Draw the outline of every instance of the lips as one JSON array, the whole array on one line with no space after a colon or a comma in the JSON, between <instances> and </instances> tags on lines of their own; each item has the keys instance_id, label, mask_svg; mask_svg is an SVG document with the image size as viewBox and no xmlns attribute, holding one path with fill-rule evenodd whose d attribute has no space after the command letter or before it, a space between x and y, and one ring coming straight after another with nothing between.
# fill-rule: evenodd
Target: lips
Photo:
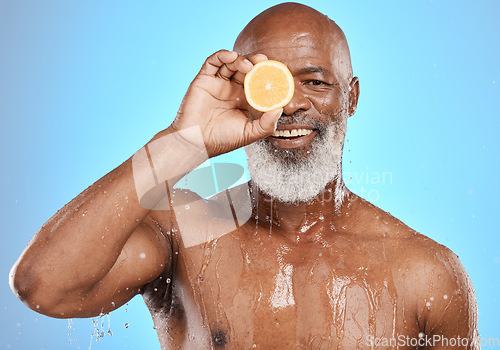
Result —
<instances>
[{"instance_id":1,"label":"lips","mask_svg":"<svg viewBox=\"0 0 500 350\"><path fill-rule=\"evenodd\" d=\"M268 140L275 146L284 149L293 149L303 147L309 144L314 138L316 131L308 127L296 125L288 125L284 126L280 126L273 134Z\"/></svg>"}]
</instances>

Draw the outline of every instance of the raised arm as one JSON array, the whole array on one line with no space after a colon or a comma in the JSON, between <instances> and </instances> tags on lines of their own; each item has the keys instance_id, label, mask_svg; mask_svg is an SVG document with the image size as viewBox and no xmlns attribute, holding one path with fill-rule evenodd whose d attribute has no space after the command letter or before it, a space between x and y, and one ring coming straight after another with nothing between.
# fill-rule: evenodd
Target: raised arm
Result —
<instances>
[{"instance_id":1,"label":"raised arm","mask_svg":"<svg viewBox=\"0 0 500 350\"><path fill-rule=\"evenodd\" d=\"M244 75L252 68L252 63L233 52L219 51L207 59L185 96L175 120L171 126L158 134L143 148L132 157L84 191L49 219L35 235L11 270L10 283L15 294L33 310L54 317L88 317L108 312L122 305L138 293L141 287L157 278L162 272L169 268L171 257L170 241L167 233L171 227L161 227L148 215L153 208L168 209L161 206L167 188L206 159L238 148L272 134L282 110L265 113L253 121L249 120L242 85ZM151 174L157 184L166 183L161 191L148 191ZM248 58L254 63L266 58L262 54Z\"/></svg>"}]
</instances>

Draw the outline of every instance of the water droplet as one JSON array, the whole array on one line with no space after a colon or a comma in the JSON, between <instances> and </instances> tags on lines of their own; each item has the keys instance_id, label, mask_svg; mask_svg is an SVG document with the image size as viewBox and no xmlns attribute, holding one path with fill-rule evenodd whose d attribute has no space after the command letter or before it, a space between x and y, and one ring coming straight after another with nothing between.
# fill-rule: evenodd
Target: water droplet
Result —
<instances>
[{"instance_id":1,"label":"water droplet","mask_svg":"<svg viewBox=\"0 0 500 350\"><path fill-rule=\"evenodd\" d=\"M129 323L125 323L125 328L129 328Z\"/></svg>"},{"instance_id":2,"label":"water droplet","mask_svg":"<svg viewBox=\"0 0 500 350\"><path fill-rule=\"evenodd\" d=\"M185 208L187 210L190 208L189 205L186 205Z\"/></svg>"},{"instance_id":3,"label":"water droplet","mask_svg":"<svg viewBox=\"0 0 500 350\"><path fill-rule=\"evenodd\" d=\"M443 297L445 300L448 299L448 295L444 294L446 295L443 295Z\"/></svg>"},{"instance_id":4,"label":"water droplet","mask_svg":"<svg viewBox=\"0 0 500 350\"><path fill-rule=\"evenodd\" d=\"M143 251L142 253L139 254L141 255L139 255L141 259L143 259L147 256L146 255Z\"/></svg>"},{"instance_id":5,"label":"water droplet","mask_svg":"<svg viewBox=\"0 0 500 350\"><path fill-rule=\"evenodd\" d=\"M167 277L166 282L168 285L171 281L171 279L169 278L168 279Z\"/></svg>"}]
</instances>

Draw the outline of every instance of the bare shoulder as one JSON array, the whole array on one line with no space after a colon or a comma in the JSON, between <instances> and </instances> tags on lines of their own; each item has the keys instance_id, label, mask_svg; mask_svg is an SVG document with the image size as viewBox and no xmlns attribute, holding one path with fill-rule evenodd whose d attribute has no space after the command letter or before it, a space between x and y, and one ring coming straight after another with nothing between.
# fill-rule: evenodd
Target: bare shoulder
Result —
<instances>
[{"instance_id":1,"label":"bare shoulder","mask_svg":"<svg viewBox=\"0 0 500 350\"><path fill-rule=\"evenodd\" d=\"M432 284L447 285L454 285L458 286L468 283L468 277L458 257L452 250L428 237L414 230L387 212L361 199L360 207L362 208L359 221L363 223L359 230L370 232L376 238L382 239L387 247L393 252L393 258L396 265L404 271L411 271L413 276L418 276L419 280L428 282Z\"/></svg>"},{"instance_id":2,"label":"bare shoulder","mask_svg":"<svg viewBox=\"0 0 500 350\"><path fill-rule=\"evenodd\" d=\"M469 343L477 339L477 307L475 293L470 279L458 257L452 250L428 237L415 231L390 214L375 206L361 199L356 205L359 210L359 221L363 224L358 228L365 232L370 232L371 238L382 242L387 258L386 262L390 268L399 294L404 296L405 304L413 310L420 329L427 335L458 336L469 339Z\"/></svg>"},{"instance_id":3,"label":"bare shoulder","mask_svg":"<svg viewBox=\"0 0 500 350\"><path fill-rule=\"evenodd\" d=\"M420 327L426 335L457 336L468 338L470 342L477 339L477 307L475 293L470 279L458 256L452 250L428 237L413 230L406 225L389 214L380 210L385 221L384 226L388 233L384 239L386 245L391 252L390 262L394 279L414 309Z\"/></svg>"},{"instance_id":4,"label":"bare shoulder","mask_svg":"<svg viewBox=\"0 0 500 350\"><path fill-rule=\"evenodd\" d=\"M413 238L409 239L400 257L401 269L406 275L405 279L411 290L409 294L416 308L418 322L427 336L456 337L467 338L469 344L478 340L477 325L477 306L474 288L468 275L457 255L448 248L421 234L416 234Z\"/></svg>"},{"instance_id":5,"label":"bare shoulder","mask_svg":"<svg viewBox=\"0 0 500 350\"><path fill-rule=\"evenodd\" d=\"M428 297L434 300L426 300L436 305L444 303L448 300L459 298L462 294L467 294L472 287L468 276L458 256L450 249L426 236L416 232L412 235L405 238L401 238L400 253L397 259L403 271L408 271L407 277L415 288L424 294L433 294Z\"/></svg>"}]
</instances>

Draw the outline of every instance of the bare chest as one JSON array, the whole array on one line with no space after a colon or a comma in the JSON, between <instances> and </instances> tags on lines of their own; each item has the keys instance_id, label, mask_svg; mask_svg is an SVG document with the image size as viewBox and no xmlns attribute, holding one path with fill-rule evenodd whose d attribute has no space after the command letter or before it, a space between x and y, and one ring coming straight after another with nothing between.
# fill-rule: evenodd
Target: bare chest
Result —
<instances>
[{"instance_id":1,"label":"bare chest","mask_svg":"<svg viewBox=\"0 0 500 350\"><path fill-rule=\"evenodd\" d=\"M411 321L412 315L404 301L398 294L397 285L393 279L392 268L380 244L360 244L344 239L321 244L297 245L262 236L246 239L232 235L228 235L218 240L191 248L183 253L177 264L177 286L178 299L184 310L183 331L192 335L191 340L210 347L230 348L337 349L371 348L376 339L396 339L402 334L418 337L418 328Z\"/></svg>"}]
</instances>

